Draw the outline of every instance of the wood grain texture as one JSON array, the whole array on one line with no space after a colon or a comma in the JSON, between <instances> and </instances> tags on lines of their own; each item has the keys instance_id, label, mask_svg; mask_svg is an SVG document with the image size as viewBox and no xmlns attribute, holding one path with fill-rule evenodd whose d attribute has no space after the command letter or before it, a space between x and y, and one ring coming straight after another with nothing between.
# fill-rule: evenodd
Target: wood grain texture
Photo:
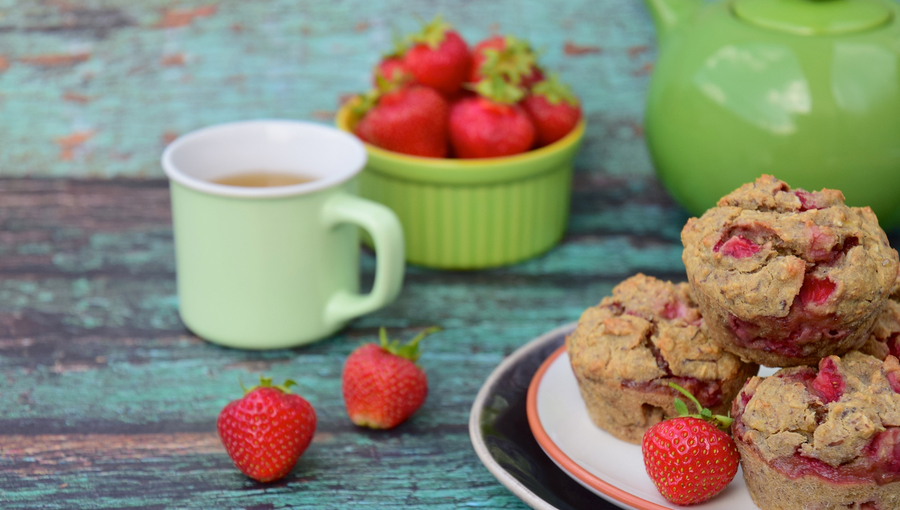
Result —
<instances>
[{"instance_id":1,"label":"wood grain texture","mask_svg":"<svg viewBox=\"0 0 900 510\"><path fill-rule=\"evenodd\" d=\"M585 143L577 164L595 174L649 176L652 171L643 141L642 120L647 83L655 56L654 32L643 4L635 0L556 0L500 0L488 2L366 0L253 0L141 0L0 0L0 176L162 177L158 159L165 145L180 134L211 124L251 118L289 118L331 123L341 99L370 87L370 71L382 52L389 51L393 34L417 30L419 21L440 13L472 44L494 33L510 33L529 40L542 51L541 62L549 69L557 71L582 99L588 124Z\"/></svg>"},{"instance_id":2,"label":"wood grain texture","mask_svg":"<svg viewBox=\"0 0 900 510\"><path fill-rule=\"evenodd\" d=\"M303 348L260 352L227 349L204 342L186 331L178 318L168 194L166 181L18 179L0 179L0 507L7 509L56 508L458 508L525 509L525 505L493 478L473 452L467 428L470 407L481 384L506 355L545 331L577 319L584 308L596 303L621 279L637 271L683 280L678 233L686 218L652 179L599 178L580 171L569 229L563 244L538 258L514 266L478 272L446 272L411 266L399 300L382 310L359 319L333 337ZM318 413L319 423L313 444L287 479L267 486L252 482L234 469L214 435L218 410L241 393L237 382L252 383L259 374L294 379ZM431 324L445 329L427 339L421 364L428 373L431 391L425 406L408 422L393 430L378 432L356 428L347 419L339 389L343 359L360 343L377 340L377 328L385 325L393 336L407 338ZM363 285L372 283L374 255L363 251Z\"/></svg>"},{"instance_id":3,"label":"wood grain texture","mask_svg":"<svg viewBox=\"0 0 900 510\"><path fill-rule=\"evenodd\" d=\"M0 0L0 508L10 509L427 508L526 509L481 465L470 444L467 425L472 400L487 376L508 354L540 334L576 319L622 279L640 271L667 279L684 280L679 233L687 217L654 180L642 134L643 101L655 54L654 33L644 6L637 0L498 0L493 2L320 0L141 0ZM165 145L179 135L209 124L249 118L278 117L330 123L341 98L369 87L369 71L396 31L407 32L439 11L472 42L493 33L514 33L542 49L545 66L558 71L583 99L588 125L585 143L577 159L571 215L563 243L540 257L509 267L477 272L436 271L410 265L400 297L390 306L356 320L334 336L304 348L257 352L227 349L204 342L186 330L179 319L168 190L157 161ZM214 434L218 410L241 394L238 382L251 383L262 373L277 379L292 378L317 411L319 423L313 443L288 478L267 486L250 481L234 468ZM391 431L360 430L347 419L339 389L344 358L359 344L376 340L379 326L404 339L433 324L445 329L427 339L420 363L429 375L431 392L425 405L410 421ZM363 250L363 286L371 284L376 259Z\"/></svg>"}]
</instances>

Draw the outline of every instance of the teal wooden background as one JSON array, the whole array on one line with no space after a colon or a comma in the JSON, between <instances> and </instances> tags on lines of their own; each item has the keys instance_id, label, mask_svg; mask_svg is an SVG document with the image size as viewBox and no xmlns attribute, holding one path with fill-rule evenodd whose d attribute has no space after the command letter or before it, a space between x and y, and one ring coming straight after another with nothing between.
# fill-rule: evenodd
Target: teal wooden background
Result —
<instances>
[{"instance_id":1,"label":"teal wooden background","mask_svg":"<svg viewBox=\"0 0 900 510\"><path fill-rule=\"evenodd\" d=\"M525 510L525 505L495 479L476 458L466 429L470 408L479 386L504 357L539 334L574 320L622 279L638 271L676 280L684 279L679 233L687 217L655 182L642 133L643 102L655 55L654 32L641 0L500 0L496 1L234 0L0 0L0 507L7 509L58 508L480 508ZM371 67L389 46L393 31L408 32L440 11L471 43L496 32L527 38L543 52L542 64L560 74L582 98L589 125L576 170L571 216L563 244L543 256L506 268L464 274L411 267L397 302L358 320L333 337L308 347L259 353L219 348L189 334L178 318L168 189L158 162L163 147L176 136L213 123L268 116L330 123L341 99L368 87ZM288 479L264 487L235 471L215 435L215 417L224 404L238 396L237 379L249 382L262 372L277 378L293 377L320 415L315 441ZM350 350L376 338L380 325L404 339L435 323L446 329L428 340L420 362L429 374L432 391L422 410L400 428L382 434L358 429L347 420L339 390L341 366ZM364 280L371 281L375 257L362 253Z\"/></svg>"},{"instance_id":2,"label":"teal wooden background","mask_svg":"<svg viewBox=\"0 0 900 510\"><path fill-rule=\"evenodd\" d=\"M489 473L472 450L466 422L477 390L503 358L542 333L572 321L625 277L640 271L673 280L684 280L679 233L687 217L652 179L582 179L573 196L572 215L564 243L544 255L513 266L478 272L439 271L410 266L398 301L358 320L332 337L302 348L260 352L225 349L205 342L188 332L178 319L168 187L164 180L95 179L0 179L0 507L5 510L58 509L257 509L296 508L324 510L420 508L447 510L466 508L521 510L528 508ZM313 443L286 480L266 485L252 482L234 468L216 437L215 419L222 406L240 395L238 380L250 383L260 374L297 380L297 390L315 406L319 421ZM393 337L408 338L431 324L445 329L426 339L420 363L429 375L430 394L424 406L407 422L390 431L370 431L353 426L346 415L340 391L340 374L345 358L357 345L377 340L379 326L386 326ZM365 281L372 282L375 258L366 251L361 259ZM593 509L610 509L598 500Z\"/></svg>"},{"instance_id":3,"label":"teal wooden background","mask_svg":"<svg viewBox=\"0 0 900 510\"><path fill-rule=\"evenodd\" d=\"M471 44L493 33L510 33L529 40L541 51L545 67L558 71L582 98L589 126L578 165L594 174L647 176L653 174L642 138L643 102L655 54L654 31L641 0L499 0L495 1L305 0L203 1L191 0L0 0L0 176L103 177L162 177L157 159L166 143L178 135L209 124L252 118L289 118L331 122L341 98L368 88L371 67L390 46L393 31L404 33L417 29L420 20L441 12Z\"/></svg>"},{"instance_id":4,"label":"teal wooden background","mask_svg":"<svg viewBox=\"0 0 900 510\"><path fill-rule=\"evenodd\" d=\"M527 509L476 459L466 427L473 398L488 375L510 353L542 333L572 321L625 278L639 271L670 280L685 280L679 234L688 216L656 182L644 143L642 124L645 94L656 53L653 27L641 0L241 0L0 0L0 506L3 510L129 508L323 508ZM406 32L440 12L472 43L493 33L510 33L529 40L543 52L542 61L581 95L589 125L576 165L571 214L563 242L548 253L514 266L468 273L410 267L398 301L358 320L332 337L306 347L253 353L214 346L192 335L179 321L168 187L157 161L165 145L180 134L214 123L253 118L292 118L330 123L342 99L369 86L371 67L389 46L393 31ZM235 470L215 435L215 419L222 406L239 395L238 378L248 383L262 372L278 379L293 378L318 412L319 423L313 444L286 480L270 485L256 484ZM427 340L421 363L429 375L431 394L422 409L397 429L383 433L359 429L348 422L340 393L340 374L345 358L357 345L377 339L379 326L404 339L433 324L445 329ZM372 282L375 258L363 251L363 282Z\"/></svg>"}]
</instances>

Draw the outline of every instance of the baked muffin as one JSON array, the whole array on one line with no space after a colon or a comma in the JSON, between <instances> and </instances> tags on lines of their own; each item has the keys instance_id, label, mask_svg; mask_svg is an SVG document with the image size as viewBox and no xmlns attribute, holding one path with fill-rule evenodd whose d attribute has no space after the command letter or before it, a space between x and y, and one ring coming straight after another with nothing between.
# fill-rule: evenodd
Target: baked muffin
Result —
<instances>
[{"instance_id":1,"label":"baked muffin","mask_svg":"<svg viewBox=\"0 0 900 510\"><path fill-rule=\"evenodd\" d=\"M882 360L888 355L900 358L900 277L894 285L882 311L876 320L872 331L867 342L858 350Z\"/></svg>"},{"instance_id":2,"label":"baked muffin","mask_svg":"<svg viewBox=\"0 0 900 510\"><path fill-rule=\"evenodd\" d=\"M638 274L615 286L611 295L583 313L574 332L566 338L566 348L590 417L595 424L618 438L633 443L639 444L645 430L667 417L677 416L673 403L679 393L667 385L674 382L690 391L704 406L722 415L730 409L731 401L749 377L756 374L759 366L741 362L738 357L726 352L708 339L702 320L686 283L675 284Z\"/></svg>"},{"instance_id":3,"label":"baked muffin","mask_svg":"<svg viewBox=\"0 0 900 510\"><path fill-rule=\"evenodd\" d=\"M785 510L894 510L900 507L900 366L896 357L889 356L883 361L853 350L842 357L830 356L820 361L818 369L807 366L786 368L767 378L752 377L734 402L732 432L740 454L744 478L752 499L759 508Z\"/></svg>"},{"instance_id":4,"label":"baked muffin","mask_svg":"<svg viewBox=\"0 0 900 510\"><path fill-rule=\"evenodd\" d=\"M718 205L697 218L691 218L682 230L683 260L694 295L714 341L745 360L773 367L814 365L823 357L859 348L868 338L898 275L898 257L869 207L853 208L844 205L842 192L826 189L816 192L793 190L785 183L770 176L763 176L719 200Z\"/></svg>"}]
</instances>

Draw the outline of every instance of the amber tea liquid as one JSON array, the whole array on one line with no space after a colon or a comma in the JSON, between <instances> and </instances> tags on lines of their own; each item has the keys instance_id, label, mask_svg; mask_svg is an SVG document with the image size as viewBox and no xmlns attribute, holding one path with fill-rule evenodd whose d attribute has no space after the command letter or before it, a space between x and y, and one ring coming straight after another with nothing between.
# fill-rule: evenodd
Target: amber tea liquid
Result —
<instances>
[{"instance_id":1,"label":"amber tea liquid","mask_svg":"<svg viewBox=\"0 0 900 510\"><path fill-rule=\"evenodd\" d=\"M213 183L240 187L267 187L286 186L300 184L314 180L312 177L290 173L282 172L260 171L249 171L241 173L225 176L212 180Z\"/></svg>"}]
</instances>

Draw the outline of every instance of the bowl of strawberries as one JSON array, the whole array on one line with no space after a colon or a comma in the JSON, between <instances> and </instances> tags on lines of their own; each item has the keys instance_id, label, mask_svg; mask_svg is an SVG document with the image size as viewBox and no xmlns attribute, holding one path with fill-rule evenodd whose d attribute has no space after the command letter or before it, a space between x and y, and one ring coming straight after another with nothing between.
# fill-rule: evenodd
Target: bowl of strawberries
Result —
<instances>
[{"instance_id":1,"label":"bowl of strawberries","mask_svg":"<svg viewBox=\"0 0 900 510\"><path fill-rule=\"evenodd\" d=\"M528 43L512 36L491 36L470 48L457 31L438 17L425 25L419 33L406 36L393 53L382 58L374 70L373 89L344 102L337 115L337 127L357 135L366 145L369 160L359 179L360 195L389 206L399 217L405 232L407 261L422 266L445 269L481 269L512 264L539 255L556 245L562 238L568 218L574 158L583 139L585 124L578 98L555 75L544 71Z\"/></svg>"}]
</instances>

